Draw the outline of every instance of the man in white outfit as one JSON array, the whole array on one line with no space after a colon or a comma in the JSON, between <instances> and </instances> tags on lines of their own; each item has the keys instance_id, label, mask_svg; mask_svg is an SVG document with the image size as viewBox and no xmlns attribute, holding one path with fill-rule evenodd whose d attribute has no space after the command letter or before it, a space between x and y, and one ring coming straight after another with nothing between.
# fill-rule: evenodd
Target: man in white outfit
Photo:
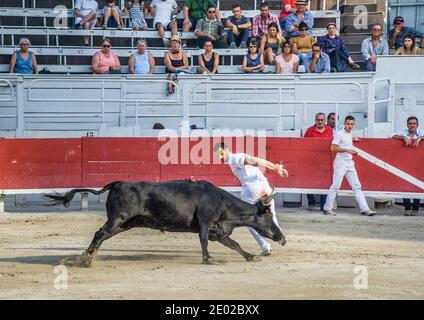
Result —
<instances>
[{"instance_id":1,"label":"man in white outfit","mask_svg":"<svg viewBox=\"0 0 424 320\"><path fill-rule=\"evenodd\" d=\"M239 180L242 186L241 199L249 203L253 204L260 198L271 193L272 191L267 179L259 168L267 169L276 173L282 177L287 177L288 173L281 164L274 164L264 159L255 157L242 153L231 153L230 149L223 143L217 143L214 147L214 153L218 154L223 161L229 165L233 173ZM271 245L255 230L249 227L248 229L260 246L262 256L269 256L271 253ZM271 203L271 211L273 215L273 221L279 226L276 216L274 199Z\"/></svg>"},{"instance_id":2,"label":"man in white outfit","mask_svg":"<svg viewBox=\"0 0 424 320\"><path fill-rule=\"evenodd\" d=\"M335 133L331 146L331 152L337 152L337 154L333 164L334 171L333 176L333 181L328 193L326 202L324 206L324 215L337 215L332 209L339 189L345 176L354 193L355 198L359 206L362 215L374 216L377 212L370 210L362 191L360 182L356 171L354 162L352 158L357 153L353 148L353 141L361 141L358 138L352 139L351 132L355 125L355 118L349 115L345 119L344 124L344 128Z\"/></svg>"}]
</instances>

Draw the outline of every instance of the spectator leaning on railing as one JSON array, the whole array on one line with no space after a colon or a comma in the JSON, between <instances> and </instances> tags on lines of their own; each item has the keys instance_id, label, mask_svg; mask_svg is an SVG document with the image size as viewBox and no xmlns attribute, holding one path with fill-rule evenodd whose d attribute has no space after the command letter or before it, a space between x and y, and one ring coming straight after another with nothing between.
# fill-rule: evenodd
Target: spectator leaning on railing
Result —
<instances>
[{"instance_id":1,"label":"spectator leaning on railing","mask_svg":"<svg viewBox=\"0 0 424 320\"><path fill-rule=\"evenodd\" d=\"M254 17L253 20L253 37L257 38L259 42L261 38L268 33L268 26L271 22L275 22L278 26L278 32L280 35L282 34L281 29L279 25L278 17L274 16L269 13L269 5L267 2L263 2L260 6L260 14Z\"/></svg>"},{"instance_id":2,"label":"spectator leaning on railing","mask_svg":"<svg viewBox=\"0 0 424 320\"><path fill-rule=\"evenodd\" d=\"M366 67L368 71L376 71L377 56L384 55L388 55L389 53L388 41L381 36L382 30L383 28L381 24L377 23L373 25L371 30L373 34L369 37L363 40L361 48L362 57L366 63Z\"/></svg>"},{"instance_id":3,"label":"spectator leaning on railing","mask_svg":"<svg viewBox=\"0 0 424 320\"><path fill-rule=\"evenodd\" d=\"M229 29L227 32L227 37L228 43L232 49L236 48L238 45L241 48L246 48L251 33L249 29L250 29L252 25L250 19L242 15L242 7L239 3L232 5L232 11L233 15L226 18L226 25Z\"/></svg>"},{"instance_id":4,"label":"spectator leaning on railing","mask_svg":"<svg viewBox=\"0 0 424 320\"><path fill-rule=\"evenodd\" d=\"M118 57L111 49L111 41L106 38L101 42L102 47L101 51L95 53L93 57L91 67L94 74L99 74L120 73L121 65Z\"/></svg>"},{"instance_id":5,"label":"spectator leaning on railing","mask_svg":"<svg viewBox=\"0 0 424 320\"><path fill-rule=\"evenodd\" d=\"M404 17L398 16L393 20L394 28L389 31L389 46L397 50L402 46L405 35L411 35L415 38L421 38L420 46L424 48L424 33L420 31L410 27L405 27Z\"/></svg>"},{"instance_id":6,"label":"spectator leaning on railing","mask_svg":"<svg viewBox=\"0 0 424 320\"><path fill-rule=\"evenodd\" d=\"M405 147L411 147L418 148L420 144L420 141L424 140L424 131L418 129L419 125L418 118L414 116L410 116L407 120L407 128L403 130L397 132L392 135L392 138L402 140L405 142ZM411 199L403 199L403 204L405 208L405 216L414 216L418 214L420 203L420 199L413 199L413 203L411 207Z\"/></svg>"},{"instance_id":7,"label":"spectator leaning on railing","mask_svg":"<svg viewBox=\"0 0 424 320\"><path fill-rule=\"evenodd\" d=\"M285 18L285 23L284 27L285 27L286 34L288 38L295 37L300 35L299 30L300 23L306 23L308 27L308 35L312 37L312 31L314 20L311 12L307 10L307 0L297 0L296 4L297 8L296 13L292 13Z\"/></svg>"},{"instance_id":8,"label":"spectator leaning on railing","mask_svg":"<svg viewBox=\"0 0 424 320\"><path fill-rule=\"evenodd\" d=\"M155 62L154 57L152 53L146 50L148 45L146 40L140 38L137 42L137 51L130 56L128 62L129 72L132 74L153 74L155 69Z\"/></svg>"},{"instance_id":9,"label":"spectator leaning on railing","mask_svg":"<svg viewBox=\"0 0 424 320\"><path fill-rule=\"evenodd\" d=\"M304 135L304 138L333 138L333 131L331 127L326 124L325 113L320 112L315 115L315 124L307 129ZM311 194L307 194L307 197L309 210L317 210L316 206L315 195ZM319 210L322 211L324 210L324 205L326 201L326 195L320 195L320 205Z\"/></svg>"},{"instance_id":10,"label":"spectator leaning on railing","mask_svg":"<svg viewBox=\"0 0 424 320\"><path fill-rule=\"evenodd\" d=\"M10 66L9 69L10 73L27 74L38 74L38 68L35 54L33 52L29 51L30 43L29 39L25 38L21 38L19 42L20 50L15 51L12 55L10 62Z\"/></svg>"},{"instance_id":11,"label":"spectator leaning on railing","mask_svg":"<svg viewBox=\"0 0 424 320\"><path fill-rule=\"evenodd\" d=\"M221 40L224 29L224 27L220 19L216 19L216 7L210 6L208 9L206 18L203 18L197 21L197 24L195 30L195 34L197 37L197 43L199 48L202 48L205 41L207 40L211 40L215 48L224 48L226 47L225 43Z\"/></svg>"},{"instance_id":12,"label":"spectator leaning on railing","mask_svg":"<svg viewBox=\"0 0 424 320\"><path fill-rule=\"evenodd\" d=\"M78 29L82 26L83 29L87 30L91 30L95 27L97 22L97 18L98 2L95 0L76 0L74 6L74 10L75 20L74 29ZM85 46L89 46L89 39L88 35L83 37L83 42Z\"/></svg>"}]
</instances>

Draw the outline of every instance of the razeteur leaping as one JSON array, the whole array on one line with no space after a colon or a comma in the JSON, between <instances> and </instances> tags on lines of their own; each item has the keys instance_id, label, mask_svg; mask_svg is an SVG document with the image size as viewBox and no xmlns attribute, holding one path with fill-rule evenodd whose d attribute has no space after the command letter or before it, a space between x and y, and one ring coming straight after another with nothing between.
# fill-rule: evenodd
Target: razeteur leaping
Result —
<instances>
[{"instance_id":1,"label":"razeteur leaping","mask_svg":"<svg viewBox=\"0 0 424 320\"><path fill-rule=\"evenodd\" d=\"M214 153L219 155L221 160L229 165L233 173L238 179L242 185L241 196L242 200L252 204L256 202L260 197L272 192L272 189L269 184L267 179L259 168L264 168L277 174L282 177L288 177L288 171L284 169L282 163L275 164L267 160L245 154L246 153L232 153L228 146L224 143L220 142L214 145ZM269 256L271 253L271 245L260 235L253 228L248 228L250 232L261 248L261 256ZM276 217L275 204L273 200L271 206L271 210L275 224L281 228Z\"/></svg>"}]
</instances>

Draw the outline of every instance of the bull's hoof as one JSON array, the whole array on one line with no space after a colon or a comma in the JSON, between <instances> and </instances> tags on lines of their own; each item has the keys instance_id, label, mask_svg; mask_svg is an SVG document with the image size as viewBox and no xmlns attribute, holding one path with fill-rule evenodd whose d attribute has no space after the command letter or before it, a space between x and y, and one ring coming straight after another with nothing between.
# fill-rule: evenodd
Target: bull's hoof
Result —
<instances>
[{"instance_id":1,"label":"bull's hoof","mask_svg":"<svg viewBox=\"0 0 424 320\"><path fill-rule=\"evenodd\" d=\"M281 246L285 246L286 242L286 240L284 237L283 239L279 241L279 242Z\"/></svg>"},{"instance_id":2,"label":"bull's hoof","mask_svg":"<svg viewBox=\"0 0 424 320\"><path fill-rule=\"evenodd\" d=\"M220 262L212 258L208 258L208 259L203 260L202 264L203 262L203 264L212 265L218 265Z\"/></svg>"},{"instance_id":3,"label":"bull's hoof","mask_svg":"<svg viewBox=\"0 0 424 320\"><path fill-rule=\"evenodd\" d=\"M79 263L80 266L88 268L91 267L91 266L96 254L95 253L91 254L91 255L86 252L84 252L79 259L80 260Z\"/></svg>"},{"instance_id":4,"label":"bull's hoof","mask_svg":"<svg viewBox=\"0 0 424 320\"><path fill-rule=\"evenodd\" d=\"M78 264L76 259L72 259L65 258L61 259L60 259L58 263L59 265L70 266L76 266L74 265Z\"/></svg>"},{"instance_id":5,"label":"bull's hoof","mask_svg":"<svg viewBox=\"0 0 424 320\"><path fill-rule=\"evenodd\" d=\"M256 262L262 261L261 257L257 255L253 255L246 258L247 261Z\"/></svg>"}]
</instances>

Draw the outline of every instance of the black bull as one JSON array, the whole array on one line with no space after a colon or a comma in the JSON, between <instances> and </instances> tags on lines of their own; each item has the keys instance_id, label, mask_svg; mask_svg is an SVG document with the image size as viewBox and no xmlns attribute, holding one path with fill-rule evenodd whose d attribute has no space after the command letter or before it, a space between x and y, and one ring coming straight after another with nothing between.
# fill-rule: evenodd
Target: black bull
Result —
<instances>
[{"instance_id":1,"label":"black bull","mask_svg":"<svg viewBox=\"0 0 424 320\"><path fill-rule=\"evenodd\" d=\"M238 243L229 237L234 228L245 226L252 227L263 236L279 242L284 246L285 238L280 228L273 222L270 204L275 195L275 192L260 199L254 204L247 203L206 181L195 181L182 180L156 183L142 182L133 183L129 182L114 182L107 185L100 191L89 189L74 189L63 195L45 195L55 205L63 205L67 207L77 192L88 192L98 195L110 190L106 202L107 216L108 220L95 234L93 241L81 257L79 264L89 267L102 243L117 234L135 227L147 227L163 231L199 233L202 251L203 263L211 264L215 263L208 252L208 240L217 241L241 254L248 261L257 261L261 258L243 250Z\"/></svg>"}]
</instances>

